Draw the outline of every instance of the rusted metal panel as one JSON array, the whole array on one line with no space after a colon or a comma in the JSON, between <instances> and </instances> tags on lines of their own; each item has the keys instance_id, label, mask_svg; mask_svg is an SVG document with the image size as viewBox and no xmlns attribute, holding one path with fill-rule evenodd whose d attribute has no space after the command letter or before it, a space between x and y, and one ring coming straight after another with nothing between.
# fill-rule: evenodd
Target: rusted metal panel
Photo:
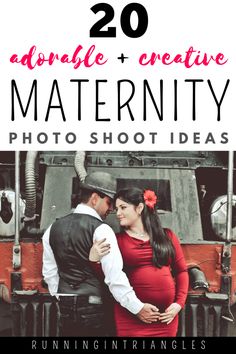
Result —
<instances>
[{"instance_id":1,"label":"rusted metal panel","mask_svg":"<svg viewBox=\"0 0 236 354\"><path fill-rule=\"evenodd\" d=\"M23 291L29 291L36 290L45 294L46 290L42 285L42 244L39 240L38 242L20 242L21 247L22 251L22 263L20 269L16 272L21 274L21 279L22 283L21 286ZM12 290L12 273L16 273L12 266L12 251L14 242L7 242L0 242L0 284L4 284L7 288L9 292L9 297L8 301L10 301L10 297ZM4 301L7 301L6 297Z\"/></svg>"},{"instance_id":2,"label":"rusted metal panel","mask_svg":"<svg viewBox=\"0 0 236 354\"><path fill-rule=\"evenodd\" d=\"M67 214L71 211L71 205L72 183L72 178L76 176L75 171L73 167L65 167L56 165L58 166L48 166L45 178L44 193L41 218L40 228L45 229L53 222L59 217L63 216Z\"/></svg>"}]
</instances>

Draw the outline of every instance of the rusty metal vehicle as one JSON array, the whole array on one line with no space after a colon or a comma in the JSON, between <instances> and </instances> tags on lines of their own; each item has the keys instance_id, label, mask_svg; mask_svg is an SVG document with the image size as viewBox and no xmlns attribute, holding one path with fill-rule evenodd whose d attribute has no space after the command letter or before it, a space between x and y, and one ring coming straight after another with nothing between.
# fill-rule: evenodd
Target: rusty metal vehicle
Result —
<instances>
[{"instance_id":1,"label":"rusty metal vehicle","mask_svg":"<svg viewBox=\"0 0 236 354\"><path fill-rule=\"evenodd\" d=\"M69 213L76 205L80 179L84 178L87 172L105 170L113 174L117 179L119 187L134 185L155 190L159 199L158 210L163 226L173 229L180 239L188 267L190 279L190 287L186 305L180 316L179 336L217 336L236 335L234 320L236 293L236 180L234 173L235 160L232 152L189 151L147 152L127 152L123 151L101 152L96 151L84 152L42 151L44 152L0 152L0 300L0 335L35 336L58 336L58 309L56 301L48 294L47 287L42 278L42 245L41 238L46 228L57 218ZM114 214L110 214L107 221L116 231L120 230Z\"/></svg>"}]
</instances>

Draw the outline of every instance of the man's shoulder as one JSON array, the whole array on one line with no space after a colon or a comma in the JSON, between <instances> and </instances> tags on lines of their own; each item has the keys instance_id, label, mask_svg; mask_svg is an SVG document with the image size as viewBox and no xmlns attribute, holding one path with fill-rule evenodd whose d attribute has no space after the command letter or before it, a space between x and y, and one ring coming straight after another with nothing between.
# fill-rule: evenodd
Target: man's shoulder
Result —
<instances>
[{"instance_id":1,"label":"man's shoulder","mask_svg":"<svg viewBox=\"0 0 236 354\"><path fill-rule=\"evenodd\" d=\"M59 230L63 230L69 226L67 225L75 224L82 229L88 229L92 228L93 229L99 227L102 223L103 225L103 221L93 216L88 214L76 213L71 213L59 218L51 225L51 229L50 232L52 232L59 229Z\"/></svg>"},{"instance_id":2,"label":"man's shoulder","mask_svg":"<svg viewBox=\"0 0 236 354\"><path fill-rule=\"evenodd\" d=\"M112 232L114 235L114 232L112 228L107 223L103 221L99 226L98 226L100 231L101 230L108 232Z\"/></svg>"},{"instance_id":3,"label":"man's shoulder","mask_svg":"<svg viewBox=\"0 0 236 354\"><path fill-rule=\"evenodd\" d=\"M67 214L63 216L56 218L56 219L53 224L64 220L65 219L70 217L74 214L72 213L68 213L70 214Z\"/></svg>"},{"instance_id":4,"label":"man's shoulder","mask_svg":"<svg viewBox=\"0 0 236 354\"><path fill-rule=\"evenodd\" d=\"M99 223L103 223L103 221L98 218L92 215L84 213L79 213L73 212L61 217L57 218L53 224L62 222L66 220L74 219L95 220L99 222Z\"/></svg>"}]
</instances>

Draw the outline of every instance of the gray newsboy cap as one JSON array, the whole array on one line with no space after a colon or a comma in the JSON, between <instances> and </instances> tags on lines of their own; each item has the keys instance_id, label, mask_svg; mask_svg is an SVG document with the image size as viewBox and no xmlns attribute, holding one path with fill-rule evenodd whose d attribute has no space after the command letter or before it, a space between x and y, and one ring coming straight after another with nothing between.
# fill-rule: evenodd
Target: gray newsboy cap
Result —
<instances>
[{"instance_id":1,"label":"gray newsboy cap","mask_svg":"<svg viewBox=\"0 0 236 354\"><path fill-rule=\"evenodd\" d=\"M110 174L106 172L102 172L98 171L99 172L93 172L87 175L85 178L84 182L80 182L80 187L83 188L92 190L100 192L109 197L113 199L116 192L117 184L116 179Z\"/></svg>"}]
</instances>

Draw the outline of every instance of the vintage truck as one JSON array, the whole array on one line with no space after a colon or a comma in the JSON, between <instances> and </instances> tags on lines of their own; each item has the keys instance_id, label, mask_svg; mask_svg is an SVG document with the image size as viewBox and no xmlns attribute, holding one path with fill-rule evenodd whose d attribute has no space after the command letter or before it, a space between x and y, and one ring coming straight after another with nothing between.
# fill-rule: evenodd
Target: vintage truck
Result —
<instances>
[{"instance_id":1,"label":"vintage truck","mask_svg":"<svg viewBox=\"0 0 236 354\"><path fill-rule=\"evenodd\" d=\"M76 206L79 187L79 180L83 180L87 173L93 171L108 171L117 178L118 188L134 185L155 190L159 199L157 212L159 213L163 226L173 229L180 239L188 267L190 279L189 293L186 305L180 316L178 336L219 336L236 335L234 320L236 293L236 195L235 159L233 152L215 151L150 151L146 152L118 151L45 151L11 152L1 151L0 156L0 308L0 335L33 336L58 336L58 304L49 294L42 277L42 236L46 228L57 218L69 213ZM117 232L119 228L114 212L106 220Z\"/></svg>"}]
</instances>

